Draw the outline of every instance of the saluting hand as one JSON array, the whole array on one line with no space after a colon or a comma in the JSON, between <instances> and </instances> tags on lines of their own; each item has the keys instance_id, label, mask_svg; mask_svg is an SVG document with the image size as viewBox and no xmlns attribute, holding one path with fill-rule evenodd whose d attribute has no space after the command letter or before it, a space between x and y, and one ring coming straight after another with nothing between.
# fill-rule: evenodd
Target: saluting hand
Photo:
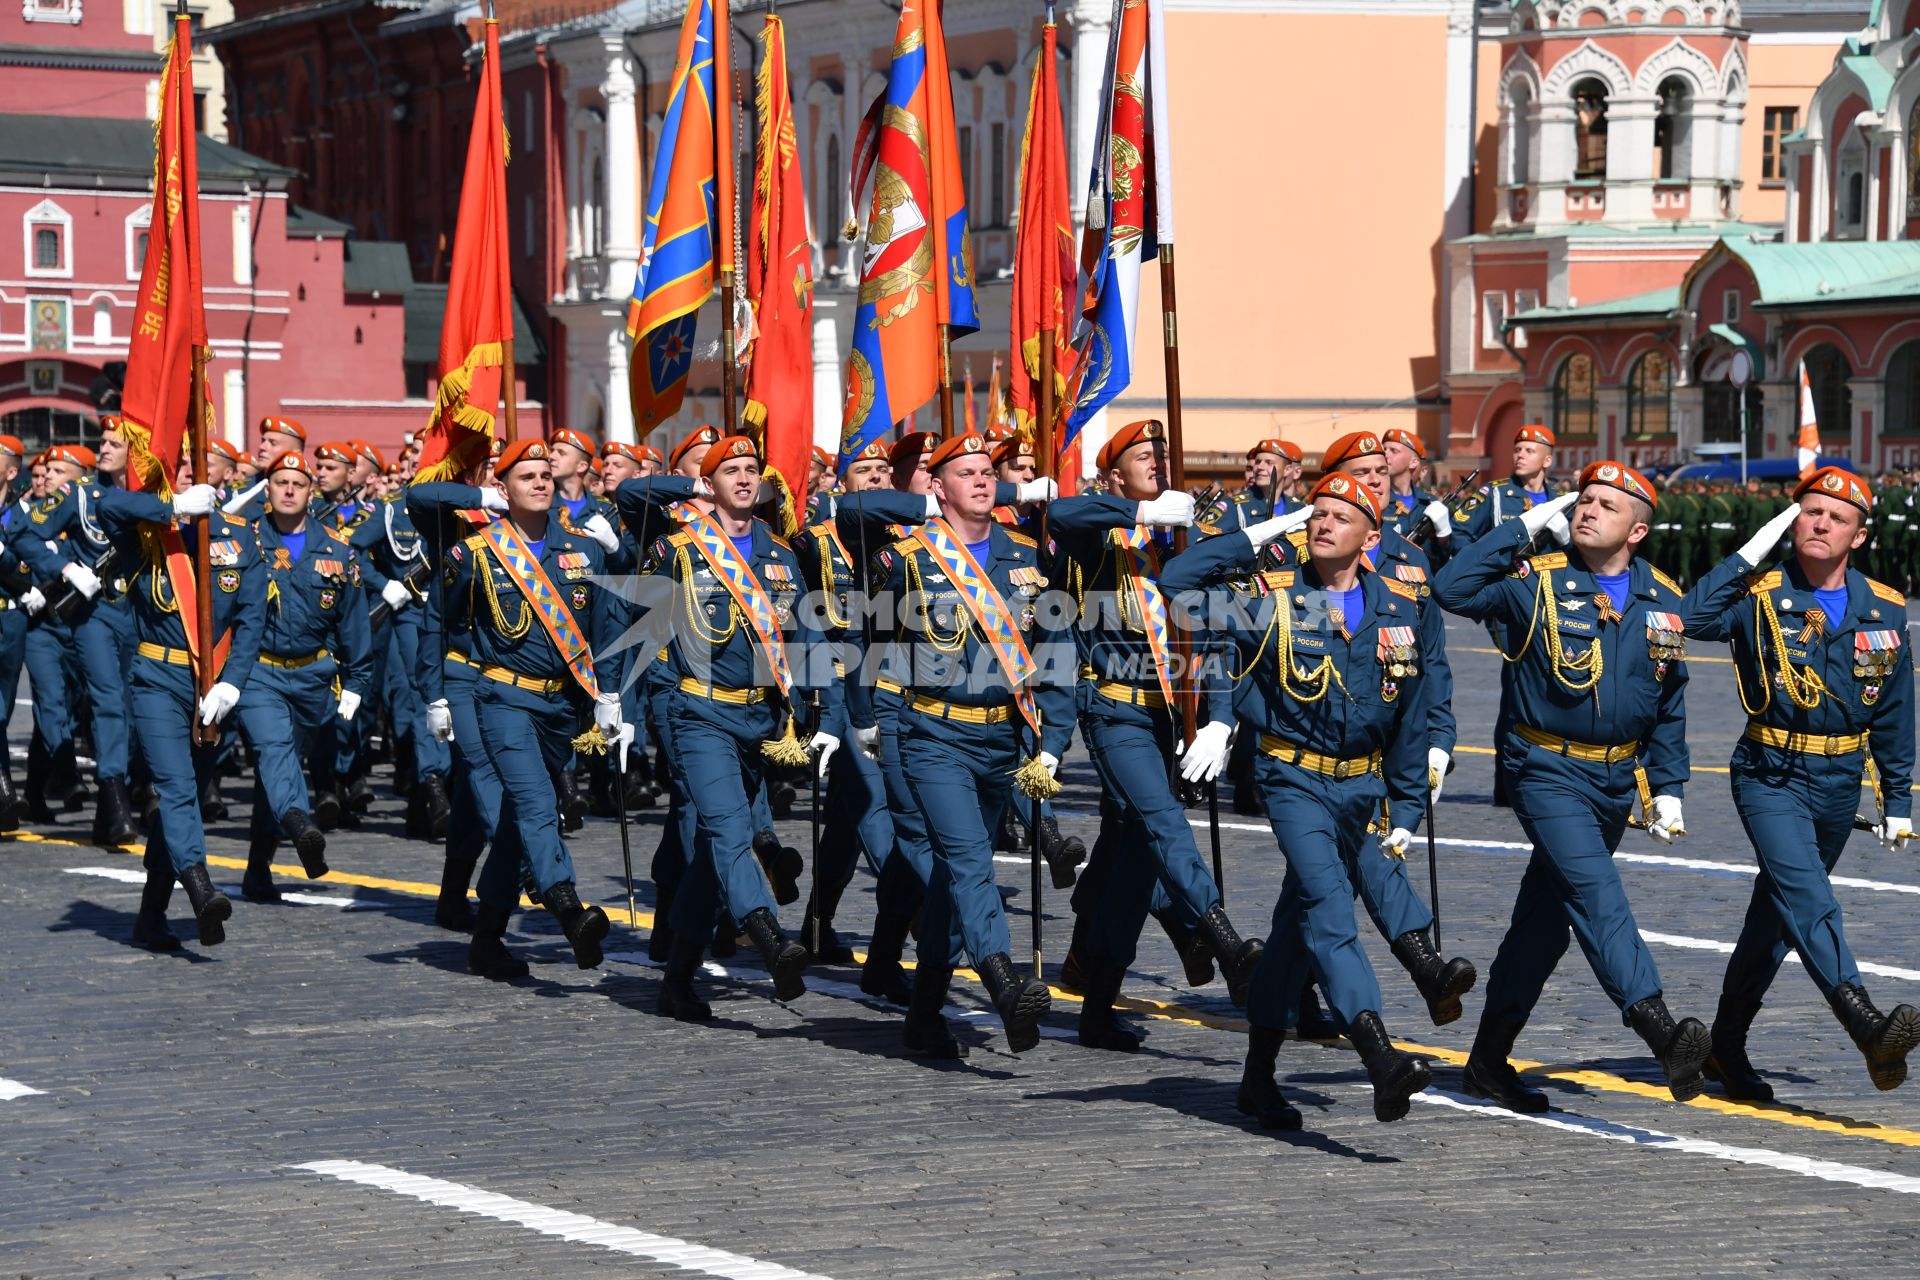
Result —
<instances>
[{"instance_id":1,"label":"saluting hand","mask_svg":"<svg viewBox=\"0 0 1920 1280\"><path fill-rule=\"evenodd\" d=\"M1769 520L1736 552L1749 566L1758 567L1775 548L1801 511L1801 505L1796 501Z\"/></svg>"},{"instance_id":2,"label":"saluting hand","mask_svg":"<svg viewBox=\"0 0 1920 1280\"><path fill-rule=\"evenodd\" d=\"M595 541L604 551L611 552L617 549L619 545L618 535L603 515L596 513L580 524L580 530Z\"/></svg>"},{"instance_id":3,"label":"saluting hand","mask_svg":"<svg viewBox=\"0 0 1920 1280\"><path fill-rule=\"evenodd\" d=\"M1139 524L1161 528L1185 528L1192 525L1196 517L1196 501L1191 495L1183 491L1170 489L1151 499L1139 502L1136 519Z\"/></svg>"},{"instance_id":4,"label":"saluting hand","mask_svg":"<svg viewBox=\"0 0 1920 1280\"><path fill-rule=\"evenodd\" d=\"M1580 496L1578 492L1571 492L1534 506L1519 518L1530 539L1536 538L1558 520L1560 527L1565 528L1564 513L1577 502Z\"/></svg>"},{"instance_id":5,"label":"saluting hand","mask_svg":"<svg viewBox=\"0 0 1920 1280\"><path fill-rule=\"evenodd\" d=\"M174 517L199 517L208 515L213 511L218 497L217 491L212 485L195 484L174 495L171 504Z\"/></svg>"}]
</instances>

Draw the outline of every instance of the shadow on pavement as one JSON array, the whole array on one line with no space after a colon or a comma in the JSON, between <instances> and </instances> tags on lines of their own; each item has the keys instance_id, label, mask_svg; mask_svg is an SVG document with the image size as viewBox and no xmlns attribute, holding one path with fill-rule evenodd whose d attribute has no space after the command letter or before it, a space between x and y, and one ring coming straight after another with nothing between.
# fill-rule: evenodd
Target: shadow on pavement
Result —
<instances>
[{"instance_id":1,"label":"shadow on pavement","mask_svg":"<svg viewBox=\"0 0 1920 1280\"><path fill-rule=\"evenodd\" d=\"M1149 1080L1071 1090L1057 1090L1024 1095L1031 1101L1060 1100L1088 1103L1119 1102L1153 1105L1302 1150L1373 1164L1400 1163L1399 1157L1355 1149L1325 1135L1305 1130L1290 1132L1262 1130L1249 1119L1240 1115L1233 1107L1234 1081L1188 1076L1164 1076ZM1336 1102L1331 1096L1300 1088L1301 1077L1282 1077L1282 1085L1288 1099L1303 1110L1331 1108Z\"/></svg>"}]
</instances>

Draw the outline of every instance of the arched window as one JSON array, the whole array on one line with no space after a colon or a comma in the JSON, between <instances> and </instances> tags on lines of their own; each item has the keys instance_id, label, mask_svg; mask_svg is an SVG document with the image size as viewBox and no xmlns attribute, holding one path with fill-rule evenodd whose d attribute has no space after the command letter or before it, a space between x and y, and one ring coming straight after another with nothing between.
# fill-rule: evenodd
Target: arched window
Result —
<instances>
[{"instance_id":1,"label":"arched window","mask_svg":"<svg viewBox=\"0 0 1920 1280\"><path fill-rule=\"evenodd\" d=\"M1525 186L1530 180L1531 122L1531 100L1529 90L1524 81L1516 81L1512 88L1508 103L1508 137L1507 182L1510 186Z\"/></svg>"},{"instance_id":2,"label":"arched window","mask_svg":"<svg viewBox=\"0 0 1920 1280\"><path fill-rule=\"evenodd\" d=\"M1590 77L1575 84L1572 89L1576 134L1574 177L1575 181L1601 181L1605 179L1607 168L1608 88L1601 79Z\"/></svg>"},{"instance_id":3,"label":"arched window","mask_svg":"<svg viewBox=\"0 0 1920 1280\"><path fill-rule=\"evenodd\" d=\"M1900 346L1889 362L1885 380L1886 412L1883 435L1912 438L1920 437L1920 340Z\"/></svg>"},{"instance_id":4,"label":"arched window","mask_svg":"<svg viewBox=\"0 0 1920 1280\"><path fill-rule=\"evenodd\" d=\"M112 302L102 299L94 304L92 320L92 338L95 343L105 345L113 341L112 324Z\"/></svg>"},{"instance_id":5,"label":"arched window","mask_svg":"<svg viewBox=\"0 0 1920 1280\"><path fill-rule=\"evenodd\" d=\"M1844 441L1851 435L1851 391L1848 384L1852 374L1850 365L1844 354L1834 345L1820 345L1811 350L1802 358L1811 387L1820 436Z\"/></svg>"},{"instance_id":6,"label":"arched window","mask_svg":"<svg viewBox=\"0 0 1920 1280\"><path fill-rule=\"evenodd\" d=\"M1688 82L1682 77L1672 76L1663 81L1658 88L1654 138L1658 162L1658 177L1663 180L1684 180L1690 176L1690 158L1689 153L1691 98Z\"/></svg>"},{"instance_id":7,"label":"arched window","mask_svg":"<svg viewBox=\"0 0 1920 1280\"><path fill-rule=\"evenodd\" d=\"M1671 436L1672 365L1670 358L1662 351L1648 351L1636 362L1628 384L1627 408L1629 440L1640 443Z\"/></svg>"},{"instance_id":8,"label":"arched window","mask_svg":"<svg viewBox=\"0 0 1920 1280\"><path fill-rule=\"evenodd\" d=\"M1584 353L1577 353L1565 360L1556 374L1553 389L1553 429L1560 443L1565 444L1571 439L1592 439L1596 434L1597 408L1595 392L1595 372L1592 357Z\"/></svg>"},{"instance_id":9,"label":"arched window","mask_svg":"<svg viewBox=\"0 0 1920 1280\"><path fill-rule=\"evenodd\" d=\"M1850 131L1840 150L1837 167L1835 222L1837 231L1842 234L1858 234L1864 229L1866 198L1866 156L1864 143L1857 131Z\"/></svg>"}]
</instances>

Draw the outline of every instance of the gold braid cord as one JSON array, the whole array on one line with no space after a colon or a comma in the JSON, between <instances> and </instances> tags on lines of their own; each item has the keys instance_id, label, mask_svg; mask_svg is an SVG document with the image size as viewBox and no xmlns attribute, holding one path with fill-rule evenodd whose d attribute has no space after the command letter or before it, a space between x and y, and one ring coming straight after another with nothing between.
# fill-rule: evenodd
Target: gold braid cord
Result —
<instances>
[{"instance_id":1,"label":"gold braid cord","mask_svg":"<svg viewBox=\"0 0 1920 1280\"><path fill-rule=\"evenodd\" d=\"M1551 671L1557 681L1571 692L1580 693L1596 690L1604 669L1601 639L1597 632L1585 653L1573 658L1567 656L1561 641L1556 601L1550 588L1550 575L1543 573L1539 575L1536 616L1544 614L1546 625L1546 641Z\"/></svg>"},{"instance_id":2,"label":"gold braid cord","mask_svg":"<svg viewBox=\"0 0 1920 1280\"><path fill-rule=\"evenodd\" d=\"M1777 682L1793 705L1803 710L1815 709L1829 691L1819 673L1811 667L1796 668L1790 658L1780 623L1768 592L1760 591L1754 593L1756 627L1755 654L1761 685L1759 705L1755 706L1749 696L1736 661L1735 679L1743 710L1751 717L1760 715L1771 703L1773 681L1769 680L1765 655L1767 642L1771 640L1779 665Z\"/></svg>"}]
</instances>

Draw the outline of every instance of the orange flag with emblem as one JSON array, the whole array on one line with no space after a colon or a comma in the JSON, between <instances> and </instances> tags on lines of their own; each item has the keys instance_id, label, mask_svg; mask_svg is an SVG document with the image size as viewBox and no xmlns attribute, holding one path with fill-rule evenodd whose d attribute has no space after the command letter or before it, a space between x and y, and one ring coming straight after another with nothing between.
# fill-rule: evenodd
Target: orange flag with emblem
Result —
<instances>
[{"instance_id":1,"label":"orange flag with emblem","mask_svg":"<svg viewBox=\"0 0 1920 1280\"><path fill-rule=\"evenodd\" d=\"M1041 54L1034 67L1022 153L1018 233L1014 264L1011 315L1010 397L1019 431L1039 441L1041 343L1051 341L1054 421L1047 426L1057 448L1069 444L1058 431L1076 358L1071 342L1073 324L1066 289L1077 284L1077 267L1055 56L1056 28L1050 23L1044 27ZM1065 493L1072 473L1056 468L1053 459L1042 459L1043 474L1058 474Z\"/></svg>"}]
</instances>

